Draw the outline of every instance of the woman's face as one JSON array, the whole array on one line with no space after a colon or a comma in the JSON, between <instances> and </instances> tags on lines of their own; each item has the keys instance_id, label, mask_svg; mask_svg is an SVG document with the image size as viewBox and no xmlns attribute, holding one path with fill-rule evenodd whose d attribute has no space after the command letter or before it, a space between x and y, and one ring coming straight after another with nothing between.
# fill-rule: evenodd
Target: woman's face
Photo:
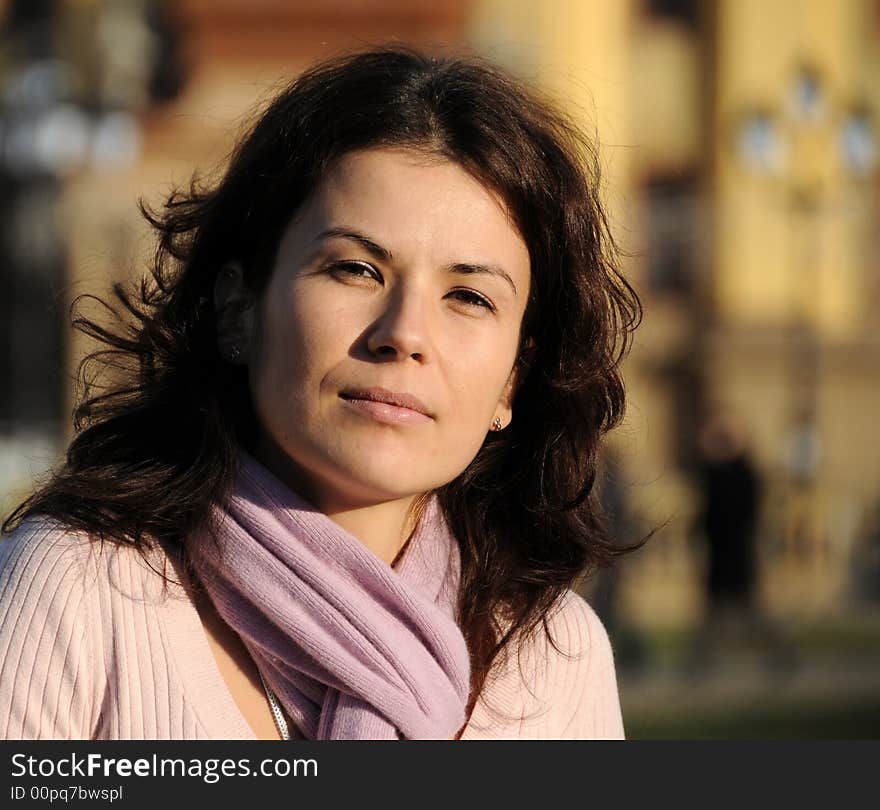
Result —
<instances>
[{"instance_id":1,"label":"woman's face","mask_svg":"<svg viewBox=\"0 0 880 810\"><path fill-rule=\"evenodd\" d=\"M302 494L324 510L387 501L426 492L453 480L475 457L496 417L509 424L520 327L529 293L530 269L528 249L496 196L455 163L405 150L378 148L348 154L337 161L285 230L268 284L259 301L248 356L250 383L261 435L258 454L295 479ZM419 400L408 408L380 402L401 394Z\"/></svg>"}]
</instances>

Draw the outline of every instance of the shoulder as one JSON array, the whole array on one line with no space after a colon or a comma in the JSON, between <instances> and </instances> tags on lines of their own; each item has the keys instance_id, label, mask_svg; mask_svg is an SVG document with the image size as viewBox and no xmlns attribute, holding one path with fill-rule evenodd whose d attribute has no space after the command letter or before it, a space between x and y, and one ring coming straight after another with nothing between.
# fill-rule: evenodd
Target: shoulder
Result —
<instances>
[{"instance_id":1,"label":"shoulder","mask_svg":"<svg viewBox=\"0 0 880 810\"><path fill-rule=\"evenodd\" d=\"M531 676L535 685L546 701L559 708L568 707L573 709L575 703L583 698L585 690L595 690L600 686L614 685L613 701L617 699L613 651L609 636L601 620L586 600L574 591L568 590L546 616L546 632L539 632L536 637L525 643L525 648L521 653L529 661Z\"/></svg>"},{"instance_id":2,"label":"shoulder","mask_svg":"<svg viewBox=\"0 0 880 810\"><path fill-rule=\"evenodd\" d=\"M570 590L565 592L545 617L545 622L515 647L509 648L498 665L484 691L480 716L487 718L483 732L492 737L546 739L612 739L624 737L612 647L607 631L592 607L578 594Z\"/></svg>"},{"instance_id":3,"label":"shoulder","mask_svg":"<svg viewBox=\"0 0 880 810\"><path fill-rule=\"evenodd\" d=\"M159 651L150 646L160 631L151 628L155 614L153 596L162 596L161 579L136 548L105 541L46 518L31 518L0 541L0 739L49 739L92 738L100 733L127 734L136 732L119 727L118 705L107 715L107 696L113 693L112 683L124 682L123 694L138 689L144 660L155 668Z\"/></svg>"},{"instance_id":4,"label":"shoulder","mask_svg":"<svg viewBox=\"0 0 880 810\"><path fill-rule=\"evenodd\" d=\"M93 710L99 705L94 662L98 659L90 634L99 619L96 602L87 585L86 569L91 549L88 538L69 531L57 523L40 519L29 519L0 542L0 710L0 739L86 736Z\"/></svg>"},{"instance_id":5,"label":"shoulder","mask_svg":"<svg viewBox=\"0 0 880 810\"><path fill-rule=\"evenodd\" d=\"M66 626L84 632L94 626L94 618L99 609L100 591L107 590L108 578L99 564L101 556L100 545L87 534L73 530L56 521L43 518L30 518L0 541L0 633L40 631L42 638Z\"/></svg>"},{"instance_id":6,"label":"shoulder","mask_svg":"<svg viewBox=\"0 0 880 810\"><path fill-rule=\"evenodd\" d=\"M112 594L114 599L127 595L140 600L146 595L158 593L156 563L162 559L158 551L144 557L137 549L109 541L103 541L85 532L72 529L53 519L38 517L28 519L0 541L0 613L14 609L18 623L27 615L37 616L47 610L85 610L86 603L94 603L94 610L100 610L100 603Z\"/></svg>"},{"instance_id":7,"label":"shoulder","mask_svg":"<svg viewBox=\"0 0 880 810\"><path fill-rule=\"evenodd\" d=\"M75 574L81 574L91 553L92 543L88 536L68 529L56 521L40 518L31 518L21 524L11 533L0 541L0 585L5 590L19 582L26 580L32 586L38 583L56 583Z\"/></svg>"},{"instance_id":8,"label":"shoulder","mask_svg":"<svg viewBox=\"0 0 880 810\"><path fill-rule=\"evenodd\" d=\"M568 589L547 616L547 626L552 639L551 645L558 649L552 659L555 662L570 658L581 666L588 668L598 660L611 655L611 645L606 629L596 613L586 600L574 591Z\"/></svg>"}]
</instances>

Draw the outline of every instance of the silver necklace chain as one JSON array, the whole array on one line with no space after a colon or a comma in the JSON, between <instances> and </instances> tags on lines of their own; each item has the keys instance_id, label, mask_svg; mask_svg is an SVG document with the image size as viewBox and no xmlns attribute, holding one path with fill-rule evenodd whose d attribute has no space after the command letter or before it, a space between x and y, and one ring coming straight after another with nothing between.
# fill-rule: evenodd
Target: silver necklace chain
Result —
<instances>
[{"instance_id":1,"label":"silver necklace chain","mask_svg":"<svg viewBox=\"0 0 880 810\"><path fill-rule=\"evenodd\" d=\"M262 672L259 672L260 678L268 699L271 711L277 728L282 740L290 740L290 735L288 725L284 717L277 699L264 678Z\"/></svg>"}]
</instances>

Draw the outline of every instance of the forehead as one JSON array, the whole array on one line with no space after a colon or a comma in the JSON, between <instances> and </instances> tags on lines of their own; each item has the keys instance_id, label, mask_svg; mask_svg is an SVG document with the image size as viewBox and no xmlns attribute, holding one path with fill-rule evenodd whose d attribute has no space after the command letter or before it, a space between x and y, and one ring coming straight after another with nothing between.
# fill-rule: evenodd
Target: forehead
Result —
<instances>
[{"instance_id":1,"label":"forehead","mask_svg":"<svg viewBox=\"0 0 880 810\"><path fill-rule=\"evenodd\" d=\"M500 196L488 188L457 164L447 159L410 150L379 148L347 153L332 164L295 220L300 236L315 235L331 227L348 227L367 232L397 257L416 259L426 255L441 260L491 261L500 263L521 281L529 279L528 249Z\"/></svg>"}]
</instances>

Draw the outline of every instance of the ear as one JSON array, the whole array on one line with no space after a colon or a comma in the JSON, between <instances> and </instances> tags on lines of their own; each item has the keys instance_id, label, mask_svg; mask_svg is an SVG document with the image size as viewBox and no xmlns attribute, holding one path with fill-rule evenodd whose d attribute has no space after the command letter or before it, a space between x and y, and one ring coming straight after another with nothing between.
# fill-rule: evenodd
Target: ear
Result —
<instances>
[{"instance_id":1,"label":"ear","mask_svg":"<svg viewBox=\"0 0 880 810\"><path fill-rule=\"evenodd\" d=\"M217 343L221 358L233 364L246 364L249 358L253 337L253 317L255 298L245 284L243 269L239 263L227 263L220 271L214 284L214 304L217 327Z\"/></svg>"},{"instance_id":2,"label":"ear","mask_svg":"<svg viewBox=\"0 0 880 810\"><path fill-rule=\"evenodd\" d=\"M501 430L512 422L512 403L518 389L528 372L535 354L535 341L530 336L525 343L512 369L495 410L495 421L493 421L493 430ZM499 419L501 427L497 427Z\"/></svg>"}]
</instances>

